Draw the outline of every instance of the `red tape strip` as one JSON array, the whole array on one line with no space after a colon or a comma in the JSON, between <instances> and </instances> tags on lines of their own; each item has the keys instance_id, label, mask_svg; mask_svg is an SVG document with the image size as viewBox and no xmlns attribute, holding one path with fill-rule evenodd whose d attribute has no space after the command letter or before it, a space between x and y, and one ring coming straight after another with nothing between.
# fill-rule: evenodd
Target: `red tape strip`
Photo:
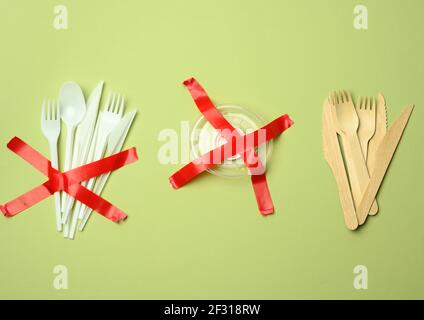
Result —
<instances>
[{"instance_id":1,"label":"red tape strip","mask_svg":"<svg viewBox=\"0 0 424 320\"><path fill-rule=\"evenodd\" d=\"M80 167L76 168L64 173L52 168L50 161L35 150L19 138L15 137L7 144L8 148L30 164L36 169L48 177L48 181L28 192L5 204L0 206L3 215L7 217L12 217L29 208L58 191L64 191L76 199L102 215L113 222L118 222L127 218L125 213L98 195L83 187L80 183L91 178L114 171L138 160L138 158L135 147L130 149Z\"/></svg>"},{"instance_id":2,"label":"red tape strip","mask_svg":"<svg viewBox=\"0 0 424 320\"><path fill-rule=\"evenodd\" d=\"M257 154L254 149L258 145L275 138L293 125L293 121L286 115L278 118L272 122L258 130L245 136L241 136L238 132L221 114L210 99L205 91L195 79L192 78L183 82L188 89L194 100L199 110L213 127L218 130L223 137L227 140L226 144L213 150L190 163L185 166L169 178L171 185L176 189L181 187L193 179L201 173L221 163L227 158L240 154L251 173L251 180L255 194L259 210L264 216L273 213L274 209L265 174L265 170ZM260 130L265 130L265 141L259 141L258 135ZM244 146L240 151L233 146Z\"/></svg>"}]
</instances>

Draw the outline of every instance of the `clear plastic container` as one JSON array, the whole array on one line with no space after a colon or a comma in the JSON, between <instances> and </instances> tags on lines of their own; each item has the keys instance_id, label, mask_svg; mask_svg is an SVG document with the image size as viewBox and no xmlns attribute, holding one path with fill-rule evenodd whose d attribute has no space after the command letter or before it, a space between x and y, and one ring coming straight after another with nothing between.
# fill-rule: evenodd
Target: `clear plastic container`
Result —
<instances>
[{"instance_id":1,"label":"clear plastic container","mask_svg":"<svg viewBox=\"0 0 424 320\"><path fill-rule=\"evenodd\" d=\"M213 128L203 115L194 124L191 134L191 151L195 159L208 152L226 143L226 141L215 128ZM217 107L220 112L239 132L242 135L248 134L261 128L265 123L259 116L241 107L232 105L226 105ZM227 159L221 164L207 171L215 175L227 178L239 178L250 174L240 154ZM272 146L272 141L270 141L255 148L264 167L271 152Z\"/></svg>"}]
</instances>

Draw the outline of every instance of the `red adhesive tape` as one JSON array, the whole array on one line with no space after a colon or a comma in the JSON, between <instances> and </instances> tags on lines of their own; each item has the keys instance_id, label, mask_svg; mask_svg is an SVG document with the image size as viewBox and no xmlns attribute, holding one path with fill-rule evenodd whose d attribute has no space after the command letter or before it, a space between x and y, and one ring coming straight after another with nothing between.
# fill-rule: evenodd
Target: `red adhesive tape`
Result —
<instances>
[{"instance_id":1,"label":"red adhesive tape","mask_svg":"<svg viewBox=\"0 0 424 320\"><path fill-rule=\"evenodd\" d=\"M113 171L139 160L135 148L129 149L92 163L81 166L64 173L52 168L51 162L23 141L16 136L7 144L8 148L30 164L36 169L48 177L48 181L11 201L3 205L0 205L0 209L5 217L10 217L14 216L38 203L58 191L64 191L68 194L113 222L118 222L127 218L126 214L106 200L81 185L80 183L94 177Z\"/></svg>"},{"instance_id":2,"label":"red adhesive tape","mask_svg":"<svg viewBox=\"0 0 424 320\"><path fill-rule=\"evenodd\" d=\"M251 173L251 180L259 210L264 216L274 212L274 207L267 182L264 168L254 148L258 146L260 142L263 143L275 138L293 125L293 122L288 115L284 115L276 119L270 123L256 131L245 136L240 135L236 129L227 121L215 106L205 91L198 82L193 78L183 81L199 110L213 127L219 131L227 143L203 155L199 158L186 165L170 177L169 180L174 189L178 189L189 182L203 172L220 164L227 158L240 154ZM265 131L265 141L262 141L258 138L260 129ZM244 146L241 150L234 147L235 145L240 146Z\"/></svg>"}]
</instances>

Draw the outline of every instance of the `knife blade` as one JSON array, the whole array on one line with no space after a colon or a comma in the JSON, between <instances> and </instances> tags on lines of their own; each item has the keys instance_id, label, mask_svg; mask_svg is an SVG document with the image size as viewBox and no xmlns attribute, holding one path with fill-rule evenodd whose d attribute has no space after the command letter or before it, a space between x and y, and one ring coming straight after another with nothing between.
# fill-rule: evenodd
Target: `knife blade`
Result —
<instances>
[{"instance_id":1,"label":"knife blade","mask_svg":"<svg viewBox=\"0 0 424 320\"><path fill-rule=\"evenodd\" d=\"M393 124L387 132L378 149L375 160L375 167L372 173L371 178L357 211L358 218L360 226L364 223L368 215L369 210L377 194L385 175L405 129L414 107L415 106L411 105L406 107L402 113Z\"/></svg>"},{"instance_id":2,"label":"knife blade","mask_svg":"<svg viewBox=\"0 0 424 320\"><path fill-rule=\"evenodd\" d=\"M378 96L376 110L376 122L375 133L369 142L368 152L367 165L369 169L371 175L375 167L375 159L377 154L378 148L385 135L387 131L387 111L385 99L383 95L379 94Z\"/></svg>"},{"instance_id":3,"label":"knife blade","mask_svg":"<svg viewBox=\"0 0 424 320\"><path fill-rule=\"evenodd\" d=\"M87 104L87 112L82 122L78 127L77 132L76 145L77 143L79 148L79 152L76 156L75 153L73 161L77 165L83 164L87 155L92 136L93 134L98 112L100 100L102 93L104 83L102 80L96 87L90 95Z\"/></svg>"}]
</instances>

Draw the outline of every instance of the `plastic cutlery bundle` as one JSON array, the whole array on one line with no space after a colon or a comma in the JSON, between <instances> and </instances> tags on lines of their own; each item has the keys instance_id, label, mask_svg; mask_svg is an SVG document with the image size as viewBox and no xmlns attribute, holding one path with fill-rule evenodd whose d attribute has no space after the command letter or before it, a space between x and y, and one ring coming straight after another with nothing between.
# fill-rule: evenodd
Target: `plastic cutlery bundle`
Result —
<instances>
[{"instance_id":1,"label":"plastic cutlery bundle","mask_svg":"<svg viewBox=\"0 0 424 320\"><path fill-rule=\"evenodd\" d=\"M411 114L413 107L409 105L391 127L387 130L387 111L384 97L380 94L377 99L371 98L360 98L355 106L349 91L334 92L324 101L323 118L323 143L324 155L334 174L338 188L346 225L349 229L354 230L364 223L368 215L375 215L378 211L376 196L397 146Z\"/></svg>"},{"instance_id":2,"label":"plastic cutlery bundle","mask_svg":"<svg viewBox=\"0 0 424 320\"><path fill-rule=\"evenodd\" d=\"M103 90L103 82L99 83L93 91L86 102L82 90L76 82L67 82L62 87L60 91L57 105L54 100L45 100L42 106L41 125L42 131L49 143L51 160L53 168L66 172L75 168L92 163L116 154L121 151L137 111L128 112L124 116L125 106L125 97L115 93L109 93L103 108L99 111L100 102ZM82 231L89 219L92 209L81 203L65 192L55 192L56 221L57 231L63 231L65 238L74 239L77 230ZM97 177L93 177L81 182L82 186L98 195L101 194L110 175L109 171ZM58 158L58 144L62 120L66 127L66 148L64 166L60 168Z\"/></svg>"}]
</instances>

